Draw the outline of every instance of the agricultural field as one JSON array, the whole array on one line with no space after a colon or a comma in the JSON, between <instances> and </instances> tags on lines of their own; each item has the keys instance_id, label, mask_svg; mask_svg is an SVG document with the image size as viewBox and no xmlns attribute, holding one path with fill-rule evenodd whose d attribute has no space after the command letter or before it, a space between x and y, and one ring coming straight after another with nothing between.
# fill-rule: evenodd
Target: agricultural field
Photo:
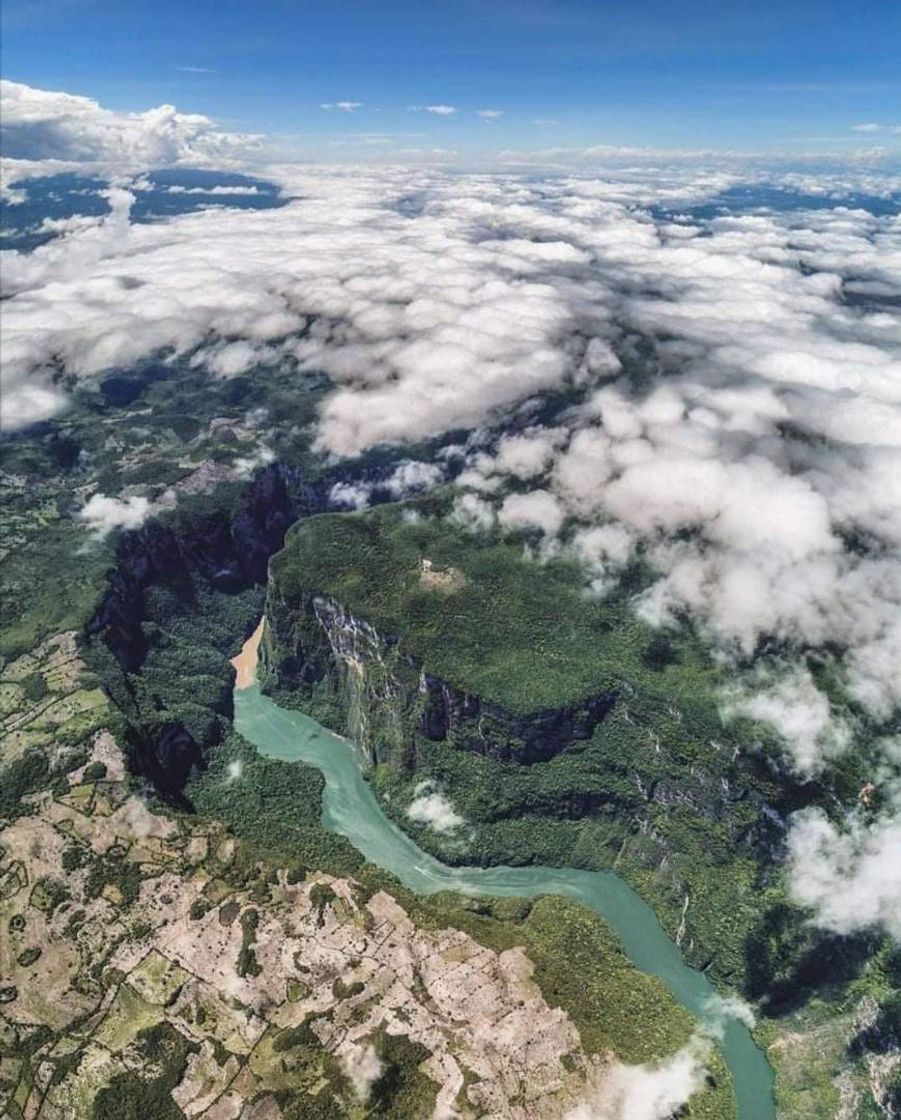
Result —
<instances>
[{"instance_id":1,"label":"agricultural field","mask_svg":"<svg viewBox=\"0 0 901 1120\"><path fill-rule=\"evenodd\" d=\"M358 1116L425 1117L451 1106L461 1115L557 1116L593 1085L602 1085L618 1059L649 1062L674 1050L691 1036L692 1020L672 1006L659 984L635 973L598 921L573 906L562 923L558 904L473 903L447 896L426 903L396 889L375 869L362 866L354 879L305 869L296 858L285 866L212 819L158 813L132 791L115 738L105 728L88 736L86 757L50 790L25 794L20 816L0 834L2 1055L0 1090L13 1120L98 1120L115 1117L261 1117ZM596 978L587 1003L569 968L573 953L591 956ZM698 1116L729 1117L728 1079L721 1073L720 1090L700 1099ZM660 1033L635 1031L635 1016L622 1014L629 1001L660 1022Z\"/></svg>"}]
</instances>

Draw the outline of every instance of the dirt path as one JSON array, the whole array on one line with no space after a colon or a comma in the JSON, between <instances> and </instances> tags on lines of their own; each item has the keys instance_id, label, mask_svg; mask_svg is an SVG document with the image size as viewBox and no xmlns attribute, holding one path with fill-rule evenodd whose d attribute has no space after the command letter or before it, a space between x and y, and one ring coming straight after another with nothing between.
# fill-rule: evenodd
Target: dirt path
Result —
<instances>
[{"instance_id":1,"label":"dirt path","mask_svg":"<svg viewBox=\"0 0 901 1120\"><path fill-rule=\"evenodd\" d=\"M243 645L239 654L230 661L235 668L237 674L235 686L238 690L248 688L256 682L256 669L258 662L258 651L265 624L265 618L261 618L259 623L254 632Z\"/></svg>"}]
</instances>

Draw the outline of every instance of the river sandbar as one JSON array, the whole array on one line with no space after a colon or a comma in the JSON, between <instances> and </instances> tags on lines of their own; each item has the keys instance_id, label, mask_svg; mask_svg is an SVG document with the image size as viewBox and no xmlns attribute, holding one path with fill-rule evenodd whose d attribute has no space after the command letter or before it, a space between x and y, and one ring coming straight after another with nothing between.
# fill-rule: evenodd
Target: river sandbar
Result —
<instances>
[{"instance_id":1,"label":"river sandbar","mask_svg":"<svg viewBox=\"0 0 901 1120\"><path fill-rule=\"evenodd\" d=\"M236 671L235 689L244 690L256 683L256 672L259 654L259 647L265 627L265 616L263 616L252 634L245 642L240 651L230 662Z\"/></svg>"}]
</instances>

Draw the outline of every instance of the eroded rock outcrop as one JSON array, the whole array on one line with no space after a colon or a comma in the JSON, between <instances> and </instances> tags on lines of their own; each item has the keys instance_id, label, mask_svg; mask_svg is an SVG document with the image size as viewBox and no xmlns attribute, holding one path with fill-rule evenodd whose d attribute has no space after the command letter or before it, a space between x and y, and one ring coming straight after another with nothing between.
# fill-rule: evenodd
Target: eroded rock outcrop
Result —
<instances>
[{"instance_id":1,"label":"eroded rock outcrop","mask_svg":"<svg viewBox=\"0 0 901 1120\"><path fill-rule=\"evenodd\" d=\"M459 688L433 674L403 650L396 636L383 634L335 600L311 590L298 598L287 598L276 581L271 581L267 601L268 633L263 653L282 687L296 692L324 723L354 739L374 763L395 760L414 750L416 735L496 759L528 764L552 758L572 742L589 738L599 722L611 711L617 699L613 692L601 692L559 707L519 714Z\"/></svg>"}]
</instances>

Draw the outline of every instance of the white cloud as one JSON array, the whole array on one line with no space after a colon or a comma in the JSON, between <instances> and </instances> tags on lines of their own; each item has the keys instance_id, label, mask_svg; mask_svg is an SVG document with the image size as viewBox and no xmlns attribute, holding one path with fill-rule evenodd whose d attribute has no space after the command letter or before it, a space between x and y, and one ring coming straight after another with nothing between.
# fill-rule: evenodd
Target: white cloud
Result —
<instances>
[{"instance_id":1,"label":"white cloud","mask_svg":"<svg viewBox=\"0 0 901 1120\"><path fill-rule=\"evenodd\" d=\"M372 1043L365 1046L351 1043L340 1055L344 1071L350 1080L357 1098L361 1101L368 1100L372 1087L381 1075L383 1066Z\"/></svg>"},{"instance_id":2,"label":"white cloud","mask_svg":"<svg viewBox=\"0 0 901 1120\"><path fill-rule=\"evenodd\" d=\"M324 110L337 110L343 112L351 112L362 106L363 103L358 101L345 100L332 103L323 103L320 107Z\"/></svg>"},{"instance_id":3,"label":"white cloud","mask_svg":"<svg viewBox=\"0 0 901 1120\"><path fill-rule=\"evenodd\" d=\"M450 517L451 521L472 532L487 532L495 526L496 518L492 505L472 493L463 493L456 498Z\"/></svg>"},{"instance_id":4,"label":"white cloud","mask_svg":"<svg viewBox=\"0 0 901 1120\"><path fill-rule=\"evenodd\" d=\"M118 174L132 174L144 169L179 164L221 166L258 148L260 137L221 132L206 115L180 113L174 106L164 105L139 113L118 113L104 108L92 98L56 91L43 90L3 79L0 83L0 135L5 156L12 160L39 161L49 160L86 165ZM28 173L27 165L15 169L21 174Z\"/></svg>"},{"instance_id":5,"label":"white cloud","mask_svg":"<svg viewBox=\"0 0 901 1120\"><path fill-rule=\"evenodd\" d=\"M814 910L814 920L821 927L844 934L879 926L901 942L901 820L885 816L868 825L858 819L851 819L842 833L818 808L794 813L788 838L788 859L791 892L797 902Z\"/></svg>"},{"instance_id":6,"label":"white cloud","mask_svg":"<svg viewBox=\"0 0 901 1120\"><path fill-rule=\"evenodd\" d=\"M409 819L417 823L423 824L440 833L451 832L465 823L464 819L454 809L452 804L444 794L433 788L429 781L419 782L414 791L414 797L406 811Z\"/></svg>"},{"instance_id":7,"label":"white cloud","mask_svg":"<svg viewBox=\"0 0 901 1120\"><path fill-rule=\"evenodd\" d=\"M715 1039L721 1039L724 1031L730 1020L737 1020L751 1030L756 1026L756 1019L753 1009L743 1000L737 996L724 997L714 993L707 999L702 1016L702 1027L703 1033Z\"/></svg>"},{"instance_id":8,"label":"white cloud","mask_svg":"<svg viewBox=\"0 0 901 1120\"><path fill-rule=\"evenodd\" d=\"M682 205L732 180L678 171L657 180L559 178L537 181L410 172L295 170L283 173L302 201L271 212L187 214L153 226L128 224L129 192L111 192L111 217L28 254L9 254L5 263L3 421L9 427L51 414L63 404L62 391L43 374L56 361L70 374L90 376L170 348L225 377L277 360L327 372L336 384L319 417L319 446L336 454L353 454L380 441L414 440L456 427L474 427L529 395L571 384L583 387L584 401L548 430L538 425L499 444L495 454L461 478L488 493L506 478L540 478L548 529L563 522L555 506L576 520L577 550L593 553L598 590L639 544L661 576L639 605L645 617L664 622L687 608L725 645L750 650L764 633L801 647L833 640L848 647L849 688L874 712L889 713L901 690L895 667L901 646L901 467L901 333L893 316L847 305L839 279L899 292L898 220L852 211L722 218L707 223L704 237L672 237L634 205L657 197ZM637 334L646 338L648 381L638 393L622 375L616 350ZM458 516L487 526L495 511L469 497L455 508ZM414 190L425 202L414 217L396 212L390 200ZM876 544L871 556L845 549L846 533L859 533ZM617 526L616 539L582 535L600 525Z\"/></svg>"},{"instance_id":9,"label":"white cloud","mask_svg":"<svg viewBox=\"0 0 901 1120\"><path fill-rule=\"evenodd\" d=\"M736 1019L750 1029L756 1024L751 1007L739 998L714 995L706 1003L698 1029L686 1045L669 1058L657 1063L632 1065L618 1061L605 1068L589 1090L584 1101L566 1115L565 1120L667 1120L679 1114L694 1095L706 1087L708 1080L708 1062L714 1042L720 1041L729 1022Z\"/></svg>"},{"instance_id":10,"label":"white cloud","mask_svg":"<svg viewBox=\"0 0 901 1120\"><path fill-rule=\"evenodd\" d=\"M852 126L852 130L868 134L884 132L895 134L901 133L901 124L883 124L872 122L867 122Z\"/></svg>"},{"instance_id":11,"label":"white cloud","mask_svg":"<svg viewBox=\"0 0 901 1120\"><path fill-rule=\"evenodd\" d=\"M433 105L424 106L426 112L442 116L449 116L455 114L457 111L455 107L447 104L437 104Z\"/></svg>"},{"instance_id":12,"label":"white cloud","mask_svg":"<svg viewBox=\"0 0 901 1120\"><path fill-rule=\"evenodd\" d=\"M268 447L261 445L256 450L254 454L235 458L232 464L232 477L239 479L248 479L261 467L265 466L274 461L275 457L274 452Z\"/></svg>"},{"instance_id":13,"label":"white cloud","mask_svg":"<svg viewBox=\"0 0 901 1120\"><path fill-rule=\"evenodd\" d=\"M408 495L432 489L442 481L445 475L445 468L439 464L408 460L397 466L387 483L388 488L395 497L404 497Z\"/></svg>"},{"instance_id":14,"label":"white cloud","mask_svg":"<svg viewBox=\"0 0 901 1120\"><path fill-rule=\"evenodd\" d=\"M707 1073L705 1062L710 1050L710 1043L707 1039L697 1038L666 1061L653 1065L629 1065L617 1062L606 1074L598 1089L590 1095L589 1099L567 1114L565 1120L670 1120L705 1084Z\"/></svg>"},{"instance_id":15,"label":"white cloud","mask_svg":"<svg viewBox=\"0 0 901 1120\"><path fill-rule=\"evenodd\" d=\"M479 109L475 111L478 116L486 120L490 120L497 119L504 115L504 111L496 109Z\"/></svg>"},{"instance_id":16,"label":"white cloud","mask_svg":"<svg viewBox=\"0 0 901 1120\"><path fill-rule=\"evenodd\" d=\"M556 438L562 433L537 429L521 435L505 436L499 442L495 459L492 466L500 472L525 480L544 473L554 454Z\"/></svg>"},{"instance_id":17,"label":"white cloud","mask_svg":"<svg viewBox=\"0 0 901 1120\"><path fill-rule=\"evenodd\" d=\"M90 498L78 515L96 538L103 538L116 528L133 529L140 527L150 514L150 502L146 497L131 496L123 500L97 493Z\"/></svg>"},{"instance_id":18,"label":"white cloud","mask_svg":"<svg viewBox=\"0 0 901 1120\"><path fill-rule=\"evenodd\" d=\"M370 500L371 488L364 483L335 483L329 493L329 505L359 510L367 508Z\"/></svg>"},{"instance_id":19,"label":"white cloud","mask_svg":"<svg viewBox=\"0 0 901 1120\"><path fill-rule=\"evenodd\" d=\"M541 525L586 563L586 582L604 594L637 551L657 575L635 608L653 622L667 623L687 612L727 657L752 654L766 638L795 653L827 643L847 651L839 668L852 695L876 718L887 718L901 701L901 330L894 302L901 294L901 220L837 204L859 191L888 197L898 184L867 166L835 172L756 173L721 165L705 170L648 156L616 174L452 175L437 169L283 167L272 171L299 200L274 211L189 213L152 225L129 224L130 191L110 192L111 215L27 254L8 253L4 262L3 423L13 428L64 408L65 395L50 370L85 379L168 350L221 377L271 361L326 373L335 387L320 411L317 446L333 455L354 455L381 442L410 442L459 428L485 428L531 398L562 390L574 403L547 425L533 421L513 436L474 443L464 468L453 517L477 530L504 521ZM788 732L796 765L812 772L844 741L805 682L763 680L755 706ZM82 113L87 150L95 151L98 128L108 148L157 152L157 143L136 142L146 125L77 98L75 109L51 94L24 103L48 115L73 151ZM783 186L837 201L830 209L691 218L688 207L741 183ZM677 212L657 220L648 208L657 205Z\"/></svg>"},{"instance_id":20,"label":"white cloud","mask_svg":"<svg viewBox=\"0 0 901 1120\"><path fill-rule=\"evenodd\" d=\"M569 542L569 550L584 566L589 573L591 590L602 597L615 587L618 577L633 557L637 537L624 526L612 522L607 524L577 529Z\"/></svg>"},{"instance_id":21,"label":"white cloud","mask_svg":"<svg viewBox=\"0 0 901 1120\"><path fill-rule=\"evenodd\" d=\"M565 511L556 497L546 490L535 490L526 494L512 494L504 499L498 514L501 524L511 529L528 528L539 528L546 535L553 536L559 531L565 518Z\"/></svg>"},{"instance_id":22,"label":"white cloud","mask_svg":"<svg viewBox=\"0 0 901 1120\"><path fill-rule=\"evenodd\" d=\"M262 354L259 347L248 341L241 340L213 349L205 359L205 366L214 374L224 378L232 378L247 372L250 368L261 363Z\"/></svg>"},{"instance_id":23,"label":"white cloud","mask_svg":"<svg viewBox=\"0 0 901 1120\"><path fill-rule=\"evenodd\" d=\"M257 186L225 186L221 185L210 187L197 187L191 188L178 184L173 184L161 189L163 193L185 195L236 196L257 196L262 193ZM162 188L156 187L148 182L146 187L142 186L141 189L152 189L158 190ZM131 190L138 189L137 184L132 183Z\"/></svg>"},{"instance_id":24,"label":"white cloud","mask_svg":"<svg viewBox=\"0 0 901 1120\"><path fill-rule=\"evenodd\" d=\"M827 761L845 752L851 743L851 731L846 722L832 714L828 698L817 687L807 668L781 668L777 677L757 688L733 690L726 699L724 710L727 716L742 715L770 726L781 736L794 768L807 779L821 772Z\"/></svg>"}]
</instances>

